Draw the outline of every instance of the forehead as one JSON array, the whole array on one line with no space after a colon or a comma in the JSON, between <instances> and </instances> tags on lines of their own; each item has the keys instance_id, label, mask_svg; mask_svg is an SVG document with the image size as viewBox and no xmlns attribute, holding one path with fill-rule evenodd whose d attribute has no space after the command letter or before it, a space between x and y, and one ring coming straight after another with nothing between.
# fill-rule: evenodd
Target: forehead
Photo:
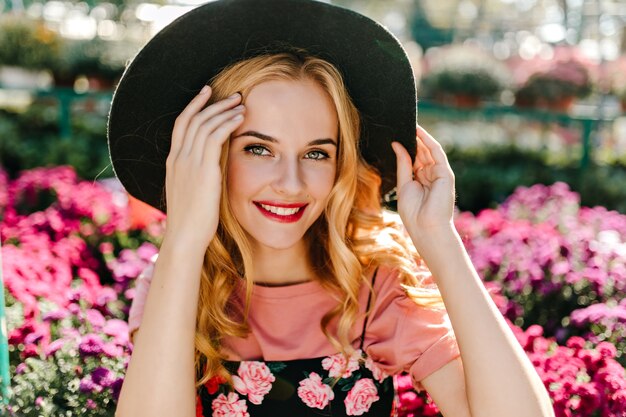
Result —
<instances>
[{"instance_id":1,"label":"forehead","mask_svg":"<svg viewBox=\"0 0 626 417\"><path fill-rule=\"evenodd\" d=\"M337 138L338 124L337 113L332 99L319 83L310 79L301 80L273 80L264 82L252 88L248 94L244 103L246 110L244 123L236 130L235 135L250 129L278 138L300 138L304 140L309 140L321 137Z\"/></svg>"}]
</instances>

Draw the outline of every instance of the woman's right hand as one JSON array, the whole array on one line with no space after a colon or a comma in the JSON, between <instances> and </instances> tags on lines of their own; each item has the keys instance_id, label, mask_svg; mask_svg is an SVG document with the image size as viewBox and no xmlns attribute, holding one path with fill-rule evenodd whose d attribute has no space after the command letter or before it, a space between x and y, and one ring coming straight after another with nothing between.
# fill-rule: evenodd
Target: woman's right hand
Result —
<instances>
[{"instance_id":1,"label":"woman's right hand","mask_svg":"<svg viewBox=\"0 0 626 417\"><path fill-rule=\"evenodd\" d=\"M203 253L215 234L219 221L219 213L222 177L220 166L220 158L222 147L236 128L240 126L243 120L244 106L240 105L241 95L237 94L203 108L211 96L212 90L207 86L190 102L176 119L173 130L171 148L166 163L166 186L167 220L166 235L173 235L193 245L202 245Z\"/></svg>"}]
</instances>

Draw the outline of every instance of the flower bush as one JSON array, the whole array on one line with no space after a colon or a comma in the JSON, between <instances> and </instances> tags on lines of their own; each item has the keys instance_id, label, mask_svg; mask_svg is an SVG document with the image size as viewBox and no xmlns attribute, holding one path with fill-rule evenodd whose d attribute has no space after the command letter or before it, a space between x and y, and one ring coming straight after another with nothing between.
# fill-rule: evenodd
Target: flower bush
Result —
<instances>
[{"instance_id":1,"label":"flower bush","mask_svg":"<svg viewBox=\"0 0 626 417\"><path fill-rule=\"evenodd\" d=\"M622 54L621 56L614 60L607 62L601 67L599 76L598 77L598 83L602 92L614 94L622 102L622 106L626 104L626 54ZM626 109L624 106L622 110Z\"/></svg>"},{"instance_id":2,"label":"flower bush","mask_svg":"<svg viewBox=\"0 0 626 417\"><path fill-rule=\"evenodd\" d=\"M31 416L112 415L132 347L128 339L127 315L130 301L135 293L131 284L157 250L158 237L141 230L130 230L126 206L117 202L113 192L102 184L79 180L70 166L26 171L13 180L0 169L0 238L2 242L3 274L6 291L6 310L9 333L9 351L12 379L9 410L0 410L2 415Z\"/></svg>"},{"instance_id":3,"label":"flower bush","mask_svg":"<svg viewBox=\"0 0 626 417\"><path fill-rule=\"evenodd\" d=\"M526 82L517 90L515 99L517 105L528 107L535 107L555 109L560 109L567 106L565 102L569 102L575 98L583 98L591 93L593 86L593 81L589 70L584 64L577 60L573 59L555 61L548 70L536 73L530 76Z\"/></svg>"},{"instance_id":4,"label":"flower bush","mask_svg":"<svg viewBox=\"0 0 626 417\"><path fill-rule=\"evenodd\" d=\"M0 230L6 292L12 382L7 410L0 399L0 414L11 416L112 416L132 350L127 327L128 308L134 295L133 281L155 255L163 227L152 224L139 231L130 227L126 203L107 182L82 182L69 166L26 171L13 179L0 169ZM564 184L519 188L497 209L484 210L477 215L459 212L455 221L476 267L492 297L534 365L551 396L557 416L614 417L626 415L626 377L623 365L625 356L626 216L600 208L580 207L579 198ZM396 376L399 416L441 416L437 408L426 392L415 392L407 375Z\"/></svg>"},{"instance_id":5,"label":"flower bush","mask_svg":"<svg viewBox=\"0 0 626 417\"><path fill-rule=\"evenodd\" d=\"M529 356L550 394L557 416L616 417L626 415L626 330L626 255L626 216L600 207L580 207L579 196L562 182L550 186L538 185L518 188L499 208L483 210L477 216L467 212L457 214L455 223L473 262L500 311L505 315L518 340ZM401 403L399 410L401 416L441 416L428 394L413 392L409 376L398 377L398 390Z\"/></svg>"},{"instance_id":6,"label":"flower bush","mask_svg":"<svg viewBox=\"0 0 626 417\"><path fill-rule=\"evenodd\" d=\"M505 89L510 81L510 74L505 65L481 49L464 45L454 45L440 48L429 60L429 66L423 79L420 91L421 96L428 96L445 101L451 101L456 97L473 98L477 100L492 98Z\"/></svg>"},{"instance_id":7,"label":"flower bush","mask_svg":"<svg viewBox=\"0 0 626 417\"><path fill-rule=\"evenodd\" d=\"M476 268L484 280L499 283L508 302L502 313L518 325L540 324L548 335L555 336L560 344L569 337L595 331L594 341L610 340L619 345L625 343L621 326L609 324L618 321L617 314L603 324L586 321L579 310L596 305L613 315L614 306L626 295L626 216L600 207L588 208L579 206L579 197L562 182L550 186L536 185L529 188L520 188L496 210L484 210L476 216L462 212L456 223ZM618 360L625 364L624 352L618 351Z\"/></svg>"}]
</instances>

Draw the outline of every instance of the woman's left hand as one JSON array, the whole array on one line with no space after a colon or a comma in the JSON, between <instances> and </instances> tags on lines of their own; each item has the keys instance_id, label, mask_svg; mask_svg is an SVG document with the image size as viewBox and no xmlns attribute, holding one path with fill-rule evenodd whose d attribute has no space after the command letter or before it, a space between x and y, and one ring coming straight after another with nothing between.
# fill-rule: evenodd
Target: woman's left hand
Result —
<instances>
[{"instance_id":1,"label":"woman's left hand","mask_svg":"<svg viewBox=\"0 0 626 417\"><path fill-rule=\"evenodd\" d=\"M417 154L414 162L404 146L397 142L392 142L392 147L396 155L397 165L397 202L398 212L407 230L412 237L424 237L442 230L449 230L453 222L453 217L455 197L455 178L444 151L439 143L421 127L417 126L416 136L417 144Z\"/></svg>"}]
</instances>

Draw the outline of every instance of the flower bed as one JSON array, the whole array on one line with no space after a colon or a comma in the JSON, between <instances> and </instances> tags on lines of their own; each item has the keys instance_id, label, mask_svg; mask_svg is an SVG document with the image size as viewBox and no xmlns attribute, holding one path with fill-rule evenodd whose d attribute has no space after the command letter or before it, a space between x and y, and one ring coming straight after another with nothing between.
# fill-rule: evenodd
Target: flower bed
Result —
<instances>
[{"instance_id":1,"label":"flower bed","mask_svg":"<svg viewBox=\"0 0 626 417\"><path fill-rule=\"evenodd\" d=\"M163 223L149 225L142 229L132 229L127 206L111 188L99 183L80 181L70 167L28 170L13 180L0 170L0 230L6 291L12 383L10 409L0 414L19 416L112 416L133 345L128 341L127 311L134 294L134 280L156 254ZM626 308L626 216L601 208L580 207L578 196L561 182L551 186L520 188L497 209L484 210L477 215L459 213L455 221L480 276L549 390L557 416L617 417L626 414L625 338ZM416 394L407 375L397 377L400 416L439 416L439 412L426 393Z\"/></svg>"},{"instance_id":2,"label":"flower bed","mask_svg":"<svg viewBox=\"0 0 626 417\"><path fill-rule=\"evenodd\" d=\"M30 416L112 416L132 347L128 339L127 314L134 291L131 285L157 250L158 236L148 233L156 229L134 230L129 227L129 216L125 204L116 203L115 194L102 184L79 180L70 166L26 171L12 181L0 170L0 238L2 242L3 276L5 282L12 385L9 415Z\"/></svg>"}]
</instances>

